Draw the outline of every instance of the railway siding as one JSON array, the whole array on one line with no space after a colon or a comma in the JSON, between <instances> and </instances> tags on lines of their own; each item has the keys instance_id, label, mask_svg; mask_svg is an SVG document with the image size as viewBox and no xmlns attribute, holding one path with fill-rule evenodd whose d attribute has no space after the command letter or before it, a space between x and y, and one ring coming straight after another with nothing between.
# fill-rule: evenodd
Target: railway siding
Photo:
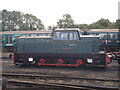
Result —
<instances>
[{"instance_id":1,"label":"railway siding","mask_svg":"<svg viewBox=\"0 0 120 90\"><path fill-rule=\"evenodd\" d=\"M82 88L97 89L116 89L118 88L118 84L120 81L120 80L111 80L99 79L83 78L67 77L62 77L47 75L39 75L23 74L9 74L11 73L7 74L9 73L4 74L6 73L2 74L2 76L6 77L8 80L8 82L24 83L35 85L36 84L43 84L47 85L58 86L66 88L70 87L75 89L76 88L80 88L78 89Z\"/></svg>"}]
</instances>

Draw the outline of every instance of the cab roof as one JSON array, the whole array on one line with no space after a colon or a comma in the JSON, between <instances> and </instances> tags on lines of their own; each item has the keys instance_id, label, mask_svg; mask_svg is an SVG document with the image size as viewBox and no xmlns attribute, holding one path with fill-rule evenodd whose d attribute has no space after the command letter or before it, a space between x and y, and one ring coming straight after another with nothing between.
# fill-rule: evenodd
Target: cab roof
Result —
<instances>
[{"instance_id":1,"label":"cab roof","mask_svg":"<svg viewBox=\"0 0 120 90\"><path fill-rule=\"evenodd\" d=\"M75 30L76 32L76 30L80 31L80 29L78 28L58 28L53 31L63 30L63 31L67 30L74 31Z\"/></svg>"}]
</instances>

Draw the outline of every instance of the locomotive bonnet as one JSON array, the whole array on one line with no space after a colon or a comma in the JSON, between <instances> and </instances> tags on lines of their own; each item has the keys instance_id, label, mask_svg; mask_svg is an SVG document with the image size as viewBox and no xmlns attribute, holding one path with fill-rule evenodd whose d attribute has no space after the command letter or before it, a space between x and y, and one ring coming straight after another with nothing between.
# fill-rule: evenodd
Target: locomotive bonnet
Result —
<instances>
[{"instance_id":1,"label":"locomotive bonnet","mask_svg":"<svg viewBox=\"0 0 120 90\"><path fill-rule=\"evenodd\" d=\"M72 53L87 53L98 52L99 50L99 36L91 35L82 35L80 34L80 30L76 29L57 29L53 31L52 36L46 36L30 37L21 37L17 39L17 48L16 52L21 52L21 53L25 52L28 53L26 52L37 53L65 53L63 54Z\"/></svg>"}]
</instances>

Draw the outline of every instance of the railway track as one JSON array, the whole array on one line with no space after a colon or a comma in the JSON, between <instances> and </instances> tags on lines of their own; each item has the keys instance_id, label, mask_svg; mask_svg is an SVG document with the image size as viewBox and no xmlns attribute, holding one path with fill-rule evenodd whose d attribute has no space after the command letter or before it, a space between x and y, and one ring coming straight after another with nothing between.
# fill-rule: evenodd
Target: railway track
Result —
<instances>
[{"instance_id":1,"label":"railway track","mask_svg":"<svg viewBox=\"0 0 120 90\"><path fill-rule=\"evenodd\" d=\"M107 79L99 79L101 78L97 79L87 78L71 77L60 76L48 75L40 75L24 74L17 74L7 73L3 73L2 76L7 78L8 82L8 84L12 84L13 86L13 84L17 86L26 87L36 87L41 88L43 86L51 88L62 88L62 90L65 89L87 89L85 90L92 89L105 89L114 90L118 90L118 83L120 83L120 80L116 79L117 80Z\"/></svg>"}]
</instances>

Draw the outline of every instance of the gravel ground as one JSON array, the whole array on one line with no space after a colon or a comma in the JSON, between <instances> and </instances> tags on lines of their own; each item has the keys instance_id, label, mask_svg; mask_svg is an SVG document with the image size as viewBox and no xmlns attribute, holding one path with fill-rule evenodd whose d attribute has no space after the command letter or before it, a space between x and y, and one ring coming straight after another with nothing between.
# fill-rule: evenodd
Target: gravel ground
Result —
<instances>
[{"instance_id":1,"label":"gravel ground","mask_svg":"<svg viewBox=\"0 0 120 90\"><path fill-rule=\"evenodd\" d=\"M48 75L46 74L52 75L56 75L71 76L82 77L97 78L113 79L118 79L119 66L118 66L116 61L112 62L111 65L107 66L109 67L105 69L100 67L87 67L83 68L67 67L57 67L53 66L55 67L51 66L37 66L39 67L32 65L20 67L16 67L10 59L3 59L2 62L2 71L3 73L8 72L23 73L41 74Z\"/></svg>"},{"instance_id":2,"label":"gravel ground","mask_svg":"<svg viewBox=\"0 0 120 90\"><path fill-rule=\"evenodd\" d=\"M47 66L36 66L32 65L21 67L16 67L13 62L14 61L12 61L9 59L0 59L0 61L2 64L2 73L19 73L32 74L47 75L51 75L66 76L80 77L95 78L110 79L120 79L119 77L120 75L118 75L119 73L120 67L117 62L118 61L113 61L106 69L99 67L86 67L82 68L68 67L63 67ZM7 55L8 57L8 54L4 55L6 56ZM118 85L119 87L120 85L120 84Z\"/></svg>"},{"instance_id":3,"label":"gravel ground","mask_svg":"<svg viewBox=\"0 0 120 90\"><path fill-rule=\"evenodd\" d=\"M0 61L2 64L2 70L1 68L2 73L8 73L12 72L17 73L35 74L50 75L67 76L81 77L96 78L111 79L120 79L119 77L120 75L118 75L120 71L120 67L117 62L118 61L114 61L110 64L109 65L105 70L105 68L97 67L86 67L82 68L68 67L63 67L47 66L36 66L32 65L21 67L16 67L13 62L14 61L9 60L11 59L6 58L2 59L0 57ZM9 53L4 53L2 54L4 57L8 57L9 55Z\"/></svg>"}]
</instances>

